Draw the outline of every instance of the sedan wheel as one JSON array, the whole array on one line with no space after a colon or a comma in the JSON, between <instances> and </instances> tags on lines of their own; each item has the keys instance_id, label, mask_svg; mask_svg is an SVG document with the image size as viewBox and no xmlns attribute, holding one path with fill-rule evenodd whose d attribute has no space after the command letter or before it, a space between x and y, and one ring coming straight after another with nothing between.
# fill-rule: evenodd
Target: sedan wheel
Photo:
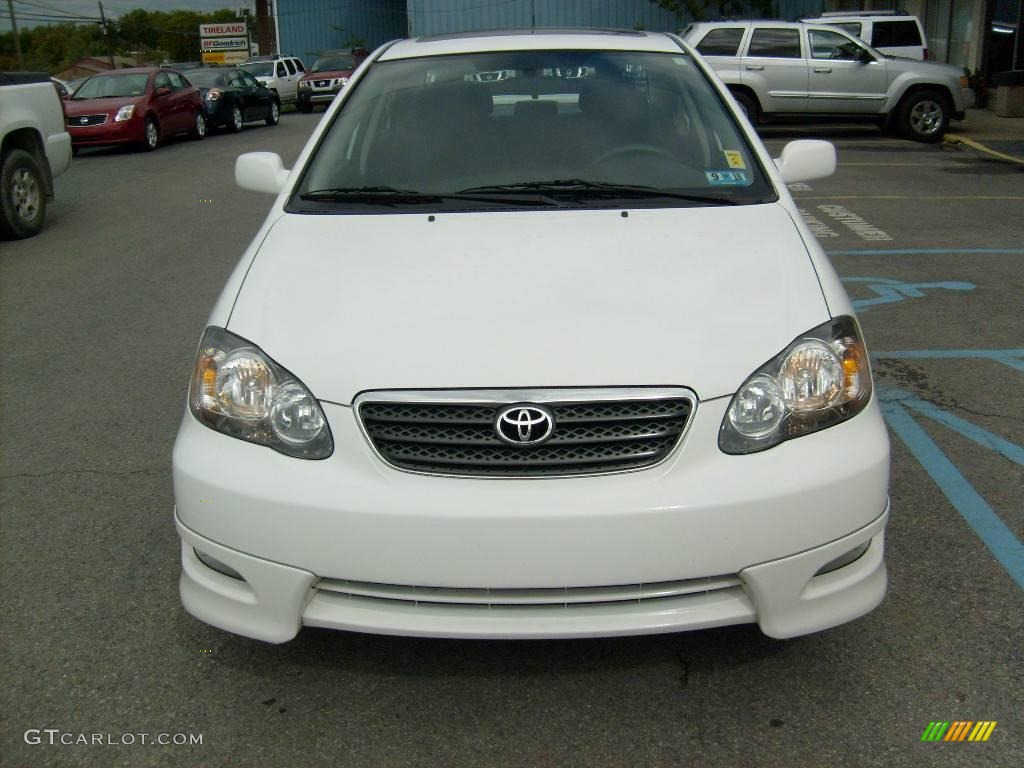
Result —
<instances>
[{"instance_id":1,"label":"sedan wheel","mask_svg":"<svg viewBox=\"0 0 1024 768\"><path fill-rule=\"evenodd\" d=\"M147 118L145 123L144 132L144 148L148 151L156 150L159 144L159 130L156 121L152 118Z\"/></svg>"},{"instance_id":2,"label":"sedan wheel","mask_svg":"<svg viewBox=\"0 0 1024 768\"><path fill-rule=\"evenodd\" d=\"M272 100L271 105L270 112L266 120L266 124L269 126L274 126L279 123L280 115L280 106L276 100Z\"/></svg>"},{"instance_id":3,"label":"sedan wheel","mask_svg":"<svg viewBox=\"0 0 1024 768\"><path fill-rule=\"evenodd\" d=\"M244 125L243 116L240 108L236 105L232 106L231 121L229 125L230 130L236 133L241 131Z\"/></svg>"},{"instance_id":4,"label":"sedan wheel","mask_svg":"<svg viewBox=\"0 0 1024 768\"><path fill-rule=\"evenodd\" d=\"M203 113L200 111L195 114L193 129L190 132L190 137L195 140L199 140L205 137L207 129L205 117Z\"/></svg>"}]
</instances>

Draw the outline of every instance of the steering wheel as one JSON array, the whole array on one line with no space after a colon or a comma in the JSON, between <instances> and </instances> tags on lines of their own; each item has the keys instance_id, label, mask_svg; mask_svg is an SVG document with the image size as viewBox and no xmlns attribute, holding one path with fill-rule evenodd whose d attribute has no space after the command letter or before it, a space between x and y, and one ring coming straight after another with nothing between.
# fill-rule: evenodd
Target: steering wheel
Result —
<instances>
[{"instance_id":1,"label":"steering wheel","mask_svg":"<svg viewBox=\"0 0 1024 768\"><path fill-rule=\"evenodd\" d=\"M614 148L602 154L591 163L593 165L598 165L606 162L621 155L632 154L645 154L652 155L678 162L680 161L670 152L663 148L651 145L643 144L629 144Z\"/></svg>"}]
</instances>

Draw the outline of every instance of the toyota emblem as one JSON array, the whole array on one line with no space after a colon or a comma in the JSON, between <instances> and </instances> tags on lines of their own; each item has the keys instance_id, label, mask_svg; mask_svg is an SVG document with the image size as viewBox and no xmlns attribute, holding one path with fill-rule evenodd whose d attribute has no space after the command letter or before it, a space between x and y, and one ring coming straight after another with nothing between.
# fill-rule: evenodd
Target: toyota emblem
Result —
<instances>
[{"instance_id":1,"label":"toyota emblem","mask_svg":"<svg viewBox=\"0 0 1024 768\"><path fill-rule=\"evenodd\" d=\"M530 404L517 404L502 408L498 413L494 426L497 436L506 443L518 446L530 446L537 445L547 440L553 434L555 423L554 417L550 410L542 406Z\"/></svg>"}]
</instances>

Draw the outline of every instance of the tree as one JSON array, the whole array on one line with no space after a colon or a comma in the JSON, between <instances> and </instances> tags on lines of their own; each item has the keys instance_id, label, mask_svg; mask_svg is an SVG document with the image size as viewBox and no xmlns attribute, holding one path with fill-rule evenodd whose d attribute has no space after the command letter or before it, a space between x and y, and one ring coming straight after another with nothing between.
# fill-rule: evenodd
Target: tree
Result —
<instances>
[{"instance_id":1,"label":"tree","mask_svg":"<svg viewBox=\"0 0 1024 768\"><path fill-rule=\"evenodd\" d=\"M674 14L682 21L700 21L705 20L710 16L739 17L753 15L761 18L776 17L777 13L773 0L649 0Z\"/></svg>"}]
</instances>

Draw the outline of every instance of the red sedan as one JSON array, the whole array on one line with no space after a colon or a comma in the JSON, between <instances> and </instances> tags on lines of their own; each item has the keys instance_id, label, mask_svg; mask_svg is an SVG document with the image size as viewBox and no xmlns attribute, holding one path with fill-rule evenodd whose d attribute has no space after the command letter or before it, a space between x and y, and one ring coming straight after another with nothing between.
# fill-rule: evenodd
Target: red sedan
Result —
<instances>
[{"instance_id":1,"label":"red sedan","mask_svg":"<svg viewBox=\"0 0 1024 768\"><path fill-rule=\"evenodd\" d=\"M181 73L161 68L135 68L118 70L93 76L79 87L65 103L67 130L71 137L73 150L77 152L81 147L129 143L141 144L146 150L155 150L162 140L175 134L188 132L192 138L201 139L207 133L201 94Z\"/></svg>"}]
</instances>

